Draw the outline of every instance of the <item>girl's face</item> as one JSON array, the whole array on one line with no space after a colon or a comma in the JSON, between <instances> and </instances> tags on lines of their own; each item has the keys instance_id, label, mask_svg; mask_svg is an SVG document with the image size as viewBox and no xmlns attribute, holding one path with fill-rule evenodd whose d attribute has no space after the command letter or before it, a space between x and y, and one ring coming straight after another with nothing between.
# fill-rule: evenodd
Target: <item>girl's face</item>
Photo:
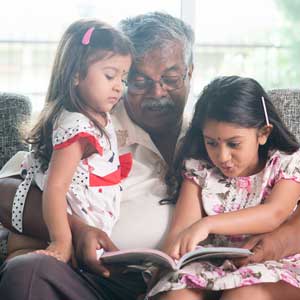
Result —
<instances>
[{"instance_id":1,"label":"girl's face","mask_svg":"<svg viewBox=\"0 0 300 300\"><path fill-rule=\"evenodd\" d=\"M227 177L231 177L250 176L260 171L263 166L260 162L258 153L259 145L265 144L271 131L271 127L264 127L263 129L259 130L255 128L244 128L232 123L222 122L211 120L207 120L203 129L203 135L206 149L210 159L215 166Z\"/></svg>"},{"instance_id":2,"label":"girl's face","mask_svg":"<svg viewBox=\"0 0 300 300\"><path fill-rule=\"evenodd\" d=\"M123 80L127 80L127 76L131 63L131 56L113 55L103 59L93 62L88 68L86 77L82 78L78 75L75 82L77 86L81 99L85 102L89 109L92 113L109 112L118 101L122 95L123 89Z\"/></svg>"}]
</instances>

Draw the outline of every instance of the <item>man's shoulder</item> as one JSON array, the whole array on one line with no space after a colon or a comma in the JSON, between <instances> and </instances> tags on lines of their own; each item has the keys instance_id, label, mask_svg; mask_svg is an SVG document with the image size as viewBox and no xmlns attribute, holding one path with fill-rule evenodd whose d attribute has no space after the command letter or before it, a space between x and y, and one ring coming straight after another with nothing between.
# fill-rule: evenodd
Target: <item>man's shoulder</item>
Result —
<instances>
[{"instance_id":1,"label":"man's shoulder","mask_svg":"<svg viewBox=\"0 0 300 300\"><path fill-rule=\"evenodd\" d=\"M127 113L124 103L121 99L118 104L115 106L111 112L111 118L113 123L116 130L123 129L127 128L130 123L132 123L131 119L130 118Z\"/></svg>"}]
</instances>

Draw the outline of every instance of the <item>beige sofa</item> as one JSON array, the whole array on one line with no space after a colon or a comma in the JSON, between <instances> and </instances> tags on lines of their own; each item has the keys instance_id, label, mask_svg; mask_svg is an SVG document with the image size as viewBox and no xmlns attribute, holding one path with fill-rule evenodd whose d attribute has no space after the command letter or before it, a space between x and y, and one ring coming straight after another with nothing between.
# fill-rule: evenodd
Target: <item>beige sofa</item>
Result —
<instances>
[{"instance_id":1,"label":"beige sofa","mask_svg":"<svg viewBox=\"0 0 300 300\"><path fill-rule=\"evenodd\" d=\"M31 109L29 100L24 96L13 94L0 93L0 169L4 163L18 151L27 149L27 146L21 141L21 137L19 129L29 118ZM282 117L286 124L300 141L300 90L280 89L268 91L275 105L278 109ZM3 229L0 229L0 253L1 251L1 244L3 249L5 247L5 237L6 235ZM1 194L0 196L0 202L1 200Z\"/></svg>"}]
</instances>

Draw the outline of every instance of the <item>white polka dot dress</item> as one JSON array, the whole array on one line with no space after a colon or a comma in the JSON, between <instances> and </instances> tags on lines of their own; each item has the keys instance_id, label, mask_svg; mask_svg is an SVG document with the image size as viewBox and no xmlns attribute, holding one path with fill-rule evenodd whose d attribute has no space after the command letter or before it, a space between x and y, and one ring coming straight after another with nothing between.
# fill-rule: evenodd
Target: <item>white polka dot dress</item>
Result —
<instances>
[{"instance_id":1,"label":"white polka dot dress","mask_svg":"<svg viewBox=\"0 0 300 300\"><path fill-rule=\"evenodd\" d=\"M116 135L109 114L107 114L107 124L105 128L108 138L100 132L100 130L87 117L80 113L71 112L64 110L58 119L54 127L52 138L54 149L60 149L66 147L79 139L85 138L96 151L88 157L81 160L76 170L66 196L68 204L68 212L76 214L88 224L101 229L110 235L113 227L119 216L120 210L121 184L120 183L122 178L127 176L131 167L132 160L130 152L119 157L118 152ZM18 188L13 202L12 219L12 225L20 232L22 232L22 219L26 196L31 183L34 182L42 191L47 174L41 171L39 161L35 159L31 151L22 164L20 173L24 180Z\"/></svg>"}]
</instances>

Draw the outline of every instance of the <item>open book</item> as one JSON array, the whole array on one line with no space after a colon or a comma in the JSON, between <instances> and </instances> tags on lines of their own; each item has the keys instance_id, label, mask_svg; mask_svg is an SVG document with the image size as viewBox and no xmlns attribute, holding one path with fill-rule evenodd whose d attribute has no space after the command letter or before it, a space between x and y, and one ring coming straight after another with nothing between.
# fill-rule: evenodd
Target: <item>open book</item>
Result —
<instances>
[{"instance_id":1,"label":"open book","mask_svg":"<svg viewBox=\"0 0 300 300\"><path fill-rule=\"evenodd\" d=\"M101 261L105 264L119 264L138 267L140 269L145 269L150 266L158 266L162 268L177 270L181 268L189 263L193 261L205 260L210 261L219 260L223 261L226 259L249 256L253 253L247 249L240 248L226 247L206 247L198 246L196 249L183 255L179 260L175 260L169 256L165 253L161 251L153 249L138 249L109 252L104 253L101 257Z\"/></svg>"}]
</instances>

